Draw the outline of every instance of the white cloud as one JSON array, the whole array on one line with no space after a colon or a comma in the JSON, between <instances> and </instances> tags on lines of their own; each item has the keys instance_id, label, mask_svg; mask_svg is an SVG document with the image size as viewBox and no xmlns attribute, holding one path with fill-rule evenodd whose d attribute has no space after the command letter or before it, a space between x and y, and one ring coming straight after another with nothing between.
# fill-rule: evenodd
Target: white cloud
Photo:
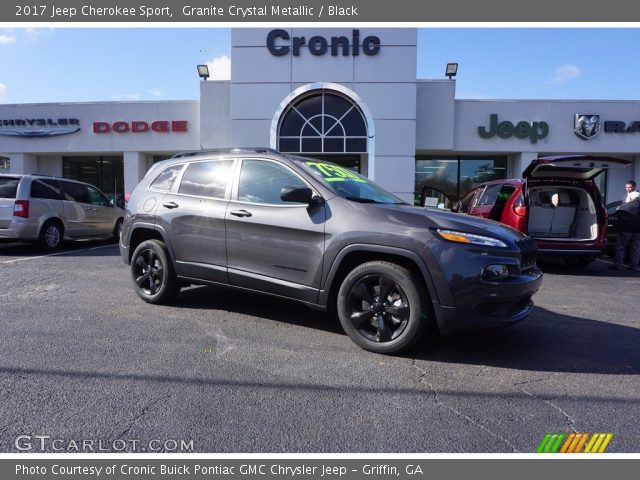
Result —
<instances>
[{"instance_id":1,"label":"white cloud","mask_svg":"<svg viewBox=\"0 0 640 480\"><path fill-rule=\"evenodd\" d=\"M54 29L52 28L47 29L43 29L27 28L24 33L27 39L31 41L38 41L42 37L48 37L53 35Z\"/></svg>"},{"instance_id":2,"label":"white cloud","mask_svg":"<svg viewBox=\"0 0 640 480\"><path fill-rule=\"evenodd\" d=\"M215 58L206 62L209 69L210 79L213 80L230 80L231 70L231 63L230 58L225 55Z\"/></svg>"},{"instance_id":3,"label":"white cloud","mask_svg":"<svg viewBox=\"0 0 640 480\"><path fill-rule=\"evenodd\" d=\"M0 83L0 98L4 97L6 95L7 89L5 84L4 83Z\"/></svg>"},{"instance_id":4,"label":"white cloud","mask_svg":"<svg viewBox=\"0 0 640 480\"><path fill-rule=\"evenodd\" d=\"M155 97L159 97L163 96L163 95L162 91L155 89L147 89L147 93L152 96Z\"/></svg>"},{"instance_id":5,"label":"white cloud","mask_svg":"<svg viewBox=\"0 0 640 480\"><path fill-rule=\"evenodd\" d=\"M581 74L581 70L574 65L568 64L563 64L556 68L554 72L554 75L551 81L553 83L563 83L575 78L579 77Z\"/></svg>"},{"instance_id":6,"label":"white cloud","mask_svg":"<svg viewBox=\"0 0 640 480\"><path fill-rule=\"evenodd\" d=\"M16 38L15 36L2 34L1 36L0 34L0 45L16 43Z\"/></svg>"}]
</instances>

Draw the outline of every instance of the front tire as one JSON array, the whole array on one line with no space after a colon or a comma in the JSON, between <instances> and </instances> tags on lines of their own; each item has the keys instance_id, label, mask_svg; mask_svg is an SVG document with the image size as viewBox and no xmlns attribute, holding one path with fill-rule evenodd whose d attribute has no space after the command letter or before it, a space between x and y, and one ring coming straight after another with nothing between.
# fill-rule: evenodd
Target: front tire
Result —
<instances>
[{"instance_id":1,"label":"front tire","mask_svg":"<svg viewBox=\"0 0 640 480\"><path fill-rule=\"evenodd\" d=\"M370 351L383 354L397 353L409 348L422 338L427 328L428 320L427 294L424 286L420 279L409 270L395 263L380 261L372 261L357 266L344 279L337 295L337 311L342 327L350 338L361 347Z\"/></svg>"},{"instance_id":2,"label":"front tire","mask_svg":"<svg viewBox=\"0 0 640 480\"><path fill-rule=\"evenodd\" d=\"M59 222L53 220L49 220L44 223L41 229L38 239L38 246L42 249L48 251L53 251L59 249L62 244L63 238L63 231Z\"/></svg>"},{"instance_id":3,"label":"front tire","mask_svg":"<svg viewBox=\"0 0 640 480\"><path fill-rule=\"evenodd\" d=\"M166 303L175 297L179 292L180 288L165 244L158 240L147 240L138 245L133 254L131 262L131 272L134 289L138 296L146 302L154 304Z\"/></svg>"}]
</instances>

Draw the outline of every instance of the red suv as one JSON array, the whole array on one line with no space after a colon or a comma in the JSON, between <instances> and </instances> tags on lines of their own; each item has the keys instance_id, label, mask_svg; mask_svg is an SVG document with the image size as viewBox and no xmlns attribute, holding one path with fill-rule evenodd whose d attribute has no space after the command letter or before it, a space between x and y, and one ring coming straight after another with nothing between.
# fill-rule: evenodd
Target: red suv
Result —
<instances>
[{"instance_id":1,"label":"red suv","mask_svg":"<svg viewBox=\"0 0 640 480\"><path fill-rule=\"evenodd\" d=\"M453 211L495 220L511 226L535 239L541 256L551 255L563 257L568 265L576 267L585 267L604 252L607 244L607 213L600 193L593 179L605 169L628 166L630 161L616 158L589 156L557 156L537 158L523 171L523 179L503 179L480 184L465 194L453 207Z\"/></svg>"}]
</instances>

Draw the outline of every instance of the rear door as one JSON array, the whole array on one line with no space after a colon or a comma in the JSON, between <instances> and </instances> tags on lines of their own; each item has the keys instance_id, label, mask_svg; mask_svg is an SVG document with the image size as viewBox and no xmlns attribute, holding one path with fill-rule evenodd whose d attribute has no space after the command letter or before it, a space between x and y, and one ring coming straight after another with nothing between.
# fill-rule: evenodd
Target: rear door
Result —
<instances>
[{"instance_id":1,"label":"rear door","mask_svg":"<svg viewBox=\"0 0 640 480\"><path fill-rule=\"evenodd\" d=\"M615 168L624 168L633 163L628 160L611 157L587 156L581 156L575 155L568 156L541 157L532 161L530 165L523 171L523 176L524 180L545 179L550 178L558 180L563 179L581 180L582 181L591 180L605 170Z\"/></svg>"},{"instance_id":2,"label":"rear door","mask_svg":"<svg viewBox=\"0 0 640 480\"><path fill-rule=\"evenodd\" d=\"M158 223L168 234L180 274L187 277L225 283L228 282L226 262L227 262L225 235L225 215L235 159L221 159L189 163L181 176L177 179L178 183L161 200L156 213Z\"/></svg>"},{"instance_id":3,"label":"rear door","mask_svg":"<svg viewBox=\"0 0 640 480\"><path fill-rule=\"evenodd\" d=\"M38 218L42 221L46 218L54 217L64 219L64 212L62 196L62 192L58 181L54 179L42 179L35 179L31 182L30 197L30 217L34 218Z\"/></svg>"}]
</instances>

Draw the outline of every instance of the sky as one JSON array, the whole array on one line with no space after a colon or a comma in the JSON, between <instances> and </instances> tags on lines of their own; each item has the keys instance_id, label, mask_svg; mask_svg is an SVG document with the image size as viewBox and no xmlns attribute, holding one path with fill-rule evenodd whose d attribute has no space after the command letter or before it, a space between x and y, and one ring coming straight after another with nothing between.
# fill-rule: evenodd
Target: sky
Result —
<instances>
[{"instance_id":1,"label":"sky","mask_svg":"<svg viewBox=\"0 0 640 480\"><path fill-rule=\"evenodd\" d=\"M209 63L213 79L228 79L230 74L230 30L223 28L60 28L52 29L0 28L0 104L151 100L196 100L200 97L196 64ZM442 80L447 62L459 62L456 90L456 98L495 99L636 100L640 100L640 63L634 49L640 44L640 28L427 28L418 30L418 78Z\"/></svg>"}]
</instances>

